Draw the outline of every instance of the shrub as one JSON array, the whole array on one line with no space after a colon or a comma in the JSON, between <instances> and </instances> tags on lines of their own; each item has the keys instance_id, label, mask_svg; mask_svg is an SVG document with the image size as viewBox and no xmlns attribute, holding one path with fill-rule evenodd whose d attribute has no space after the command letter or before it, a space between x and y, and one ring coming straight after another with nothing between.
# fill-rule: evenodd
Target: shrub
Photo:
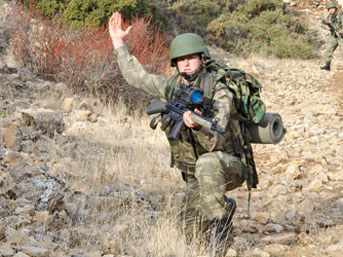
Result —
<instances>
[{"instance_id":1,"label":"shrub","mask_svg":"<svg viewBox=\"0 0 343 257\"><path fill-rule=\"evenodd\" d=\"M279 58L294 58L307 59L317 57L314 41L309 32L309 30L305 23L300 20L294 15L286 10L282 0L254 0L248 1L245 6L241 5L237 10L230 14L229 13L223 14L209 24L207 28L208 35L207 38L218 45L235 54L244 54L257 53L275 56Z\"/></svg>"},{"instance_id":2,"label":"shrub","mask_svg":"<svg viewBox=\"0 0 343 257\"><path fill-rule=\"evenodd\" d=\"M187 32L194 32L202 35L205 33L207 25L220 13L220 6L215 2L207 0L200 0L195 3L191 0L182 0L174 3L173 6L169 8L170 13L169 17L173 19L173 26L177 26L178 30L176 34Z\"/></svg>"},{"instance_id":3,"label":"shrub","mask_svg":"<svg viewBox=\"0 0 343 257\"><path fill-rule=\"evenodd\" d=\"M76 31L54 20L48 20L38 16L33 17L33 13L19 7L13 8L12 18L6 22L11 22L12 34L10 45L12 51L23 64L45 79L63 81L75 91L96 94L106 101L115 101L122 96L128 105L144 106L142 104L146 103L147 95L131 88L123 80L119 69L114 59L112 42L106 27L96 28L90 26L83 30ZM145 19L136 17L131 20L133 28L130 33L129 47L149 72L163 74L169 64L167 55L168 51L159 32L159 27L153 26L150 19Z\"/></svg>"},{"instance_id":4,"label":"shrub","mask_svg":"<svg viewBox=\"0 0 343 257\"><path fill-rule=\"evenodd\" d=\"M129 17L136 15L147 17L154 13L155 5L146 0L55 0L51 1L45 0L20 0L27 7L34 6L37 12L46 17L51 18L58 14L62 18L65 23L70 25L74 28L78 28L84 26L94 25L98 27L107 23L108 18L113 12L118 11L122 13L125 17Z\"/></svg>"}]
</instances>

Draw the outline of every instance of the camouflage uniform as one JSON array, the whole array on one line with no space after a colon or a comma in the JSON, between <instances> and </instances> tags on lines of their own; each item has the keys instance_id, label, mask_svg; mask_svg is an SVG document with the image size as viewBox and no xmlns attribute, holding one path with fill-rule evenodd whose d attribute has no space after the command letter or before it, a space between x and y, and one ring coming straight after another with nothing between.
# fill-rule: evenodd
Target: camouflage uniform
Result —
<instances>
[{"instance_id":1,"label":"camouflage uniform","mask_svg":"<svg viewBox=\"0 0 343 257\"><path fill-rule=\"evenodd\" d=\"M190 236L197 231L199 225L206 227L207 222L214 220L220 220L230 215L225 193L238 187L244 182L244 166L235 152L236 139L232 128L239 125L237 119L230 119L230 116L235 115L236 110L233 104L233 95L223 83L217 82L213 94L212 111L209 117L216 121L218 126L225 131L225 136L218 134L214 135L207 132L203 129L188 129L181 132L180 140L169 141L171 149L172 166L174 165L182 171L183 177L187 183L188 190L184 201L185 205L182 214L184 215L187 235ZM123 76L129 84L143 90L160 98L170 100L168 95L171 87L178 87L182 79L180 75L176 75L168 78L148 73L138 61L135 57L131 55L126 47L123 46L115 50L115 55ZM194 82L194 86L199 86L209 79L213 79L213 75L202 70ZM165 131L167 136L171 129L167 127Z\"/></svg>"},{"instance_id":2,"label":"camouflage uniform","mask_svg":"<svg viewBox=\"0 0 343 257\"><path fill-rule=\"evenodd\" d=\"M325 54L326 66L322 66L327 68L330 69L330 65L333 57L334 52L337 48L339 45L341 53L341 57L343 58L343 39L340 37L335 37L335 35L331 34L327 42L326 43L326 49ZM339 13L337 9L336 8L336 12L333 14L329 14L324 21L324 23L331 23L336 31L339 32L343 32L343 12Z\"/></svg>"}]
</instances>

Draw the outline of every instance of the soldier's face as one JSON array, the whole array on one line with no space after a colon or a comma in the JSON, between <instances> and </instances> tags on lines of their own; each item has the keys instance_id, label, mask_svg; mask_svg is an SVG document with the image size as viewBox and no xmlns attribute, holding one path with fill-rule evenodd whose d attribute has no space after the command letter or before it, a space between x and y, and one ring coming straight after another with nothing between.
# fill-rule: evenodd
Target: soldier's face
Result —
<instances>
[{"instance_id":1,"label":"soldier's face","mask_svg":"<svg viewBox=\"0 0 343 257\"><path fill-rule=\"evenodd\" d=\"M200 58L199 54L191 54L193 55L189 55L181 57L177 59L177 66L180 73L184 72L188 74L192 74L196 71L198 70L202 63Z\"/></svg>"},{"instance_id":2,"label":"soldier's face","mask_svg":"<svg viewBox=\"0 0 343 257\"><path fill-rule=\"evenodd\" d=\"M336 8L330 8L329 11L330 14L334 14L336 12Z\"/></svg>"}]
</instances>

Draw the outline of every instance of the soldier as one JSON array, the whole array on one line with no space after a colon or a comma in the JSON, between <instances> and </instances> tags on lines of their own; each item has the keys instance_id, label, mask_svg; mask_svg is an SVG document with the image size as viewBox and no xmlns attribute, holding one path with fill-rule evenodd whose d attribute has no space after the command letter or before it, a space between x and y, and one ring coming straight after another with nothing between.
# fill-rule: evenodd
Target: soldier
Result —
<instances>
[{"instance_id":1,"label":"soldier","mask_svg":"<svg viewBox=\"0 0 343 257\"><path fill-rule=\"evenodd\" d=\"M209 241L209 236L217 242L225 246L232 229L232 219L236 206L235 200L226 196L226 192L241 186L244 181L245 166L242 162L236 149L237 138L233 128L238 126L238 120L232 118L236 111L233 102L233 95L221 81L214 85L213 97L210 104L211 108L207 116L215 120L220 128L225 131L224 135L217 133L210 133L192 120L190 111L184 113L183 120L187 129L182 130L180 138L176 140L169 140L171 151L172 165L181 170L184 179L187 183L187 191L184 201L184 205L182 213L186 238L191 239L202 237ZM129 84L159 97L167 99L171 88L178 88L182 82L187 85L198 86L211 80L213 81L214 74L206 72L204 68L204 62L211 57L208 49L201 37L192 33L182 34L174 38L171 44L170 57L170 65L176 68L177 74L168 78L148 73L142 66L135 57L130 54L123 40L129 33L131 26L124 30L122 28L122 14L115 12L109 20L109 30L115 51L115 56L123 76ZM171 131L167 126L166 134ZM202 112L196 110L198 114Z\"/></svg>"},{"instance_id":2,"label":"soldier","mask_svg":"<svg viewBox=\"0 0 343 257\"><path fill-rule=\"evenodd\" d=\"M331 32L331 34L327 42L325 55L326 61L325 65L319 67L323 70L327 70L329 71L331 67L331 63L333 56L333 54L337 47L340 46L340 50L342 53L342 58L343 56L343 40L342 36L343 30L343 14L342 12L338 12L338 6L334 3L333 2L328 4L327 9L329 13L327 17L323 22L324 25L325 23L325 29Z\"/></svg>"}]
</instances>

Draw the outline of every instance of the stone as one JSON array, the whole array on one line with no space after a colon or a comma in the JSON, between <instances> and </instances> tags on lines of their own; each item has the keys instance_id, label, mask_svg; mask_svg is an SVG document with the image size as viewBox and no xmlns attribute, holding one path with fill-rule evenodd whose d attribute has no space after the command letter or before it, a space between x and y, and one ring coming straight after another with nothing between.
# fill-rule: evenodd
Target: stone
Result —
<instances>
[{"instance_id":1,"label":"stone","mask_svg":"<svg viewBox=\"0 0 343 257\"><path fill-rule=\"evenodd\" d=\"M272 244L266 245L263 249L263 250L271 254L272 255L278 256L280 253L282 256L282 252L287 252L290 247L291 246L280 244L274 243L276 244Z\"/></svg>"},{"instance_id":2,"label":"stone","mask_svg":"<svg viewBox=\"0 0 343 257\"><path fill-rule=\"evenodd\" d=\"M66 98L65 98L63 102L63 106L62 107L63 111L68 112L69 112L73 109L72 108L74 102L74 98L70 97Z\"/></svg>"},{"instance_id":3,"label":"stone","mask_svg":"<svg viewBox=\"0 0 343 257\"><path fill-rule=\"evenodd\" d=\"M5 155L3 160L5 165L9 166L13 166L13 165L17 164L17 162L19 158L18 153L16 152L10 151L6 151Z\"/></svg>"},{"instance_id":4,"label":"stone","mask_svg":"<svg viewBox=\"0 0 343 257\"><path fill-rule=\"evenodd\" d=\"M30 256L22 252L18 252L12 257L30 257Z\"/></svg>"},{"instance_id":5,"label":"stone","mask_svg":"<svg viewBox=\"0 0 343 257\"><path fill-rule=\"evenodd\" d=\"M9 123L5 125L4 125L1 130L2 140L4 144L4 146L11 149L15 151L18 151L20 148L20 143L23 138L23 134L19 127L13 123Z\"/></svg>"},{"instance_id":6,"label":"stone","mask_svg":"<svg viewBox=\"0 0 343 257\"><path fill-rule=\"evenodd\" d=\"M10 257L14 256L15 252L15 250L9 245L8 245L1 243L0 246L0 256L5 257Z\"/></svg>"},{"instance_id":7,"label":"stone","mask_svg":"<svg viewBox=\"0 0 343 257\"><path fill-rule=\"evenodd\" d=\"M261 238L261 242L269 244L281 244L290 245L296 242L298 238L297 239L297 234L292 232L287 232L289 233L284 233L271 235L267 236Z\"/></svg>"},{"instance_id":8,"label":"stone","mask_svg":"<svg viewBox=\"0 0 343 257\"><path fill-rule=\"evenodd\" d=\"M237 252L233 249L231 248L230 247L226 253L225 257L234 257L238 256Z\"/></svg>"},{"instance_id":9,"label":"stone","mask_svg":"<svg viewBox=\"0 0 343 257\"><path fill-rule=\"evenodd\" d=\"M76 120L83 121L87 121L88 119L91 115L91 111L87 110L77 110L74 115Z\"/></svg>"},{"instance_id":10,"label":"stone","mask_svg":"<svg viewBox=\"0 0 343 257\"><path fill-rule=\"evenodd\" d=\"M289 177L293 179L295 179L299 178L300 172L299 168L298 166L294 164L290 164L287 168L285 172L285 174Z\"/></svg>"},{"instance_id":11,"label":"stone","mask_svg":"<svg viewBox=\"0 0 343 257\"><path fill-rule=\"evenodd\" d=\"M90 251L92 252L88 252L87 251L86 256L93 257L102 257L103 256L103 252L101 251Z\"/></svg>"},{"instance_id":12,"label":"stone","mask_svg":"<svg viewBox=\"0 0 343 257\"><path fill-rule=\"evenodd\" d=\"M314 206L313 202L309 200L305 199L307 200L302 201L298 207L298 211L300 215L301 214L312 213L315 207Z\"/></svg>"},{"instance_id":13,"label":"stone","mask_svg":"<svg viewBox=\"0 0 343 257\"><path fill-rule=\"evenodd\" d=\"M251 218L253 220L261 224L267 224L269 222L270 218L270 217L269 213L263 212L257 212L259 213L254 213Z\"/></svg>"},{"instance_id":14,"label":"stone","mask_svg":"<svg viewBox=\"0 0 343 257\"><path fill-rule=\"evenodd\" d=\"M283 231L284 229L281 225L277 224L270 223L265 226L264 225L263 233L266 234L275 233L279 233Z\"/></svg>"},{"instance_id":15,"label":"stone","mask_svg":"<svg viewBox=\"0 0 343 257\"><path fill-rule=\"evenodd\" d=\"M26 254L30 256L41 257L45 257L49 256L50 252L49 250L44 248L38 247L26 246L22 246L21 248L20 246L20 251L21 251Z\"/></svg>"},{"instance_id":16,"label":"stone","mask_svg":"<svg viewBox=\"0 0 343 257\"><path fill-rule=\"evenodd\" d=\"M27 126L32 126L37 130L41 130L43 134L47 134L49 137L53 137L56 132L61 134L64 130L65 124L64 125L63 115L60 113L56 111L49 109L42 108L38 108L36 109L29 109L21 110L23 123Z\"/></svg>"},{"instance_id":17,"label":"stone","mask_svg":"<svg viewBox=\"0 0 343 257\"><path fill-rule=\"evenodd\" d=\"M270 254L260 249L256 248L254 249L251 251L250 251L252 256L261 257L270 257Z\"/></svg>"}]
</instances>

